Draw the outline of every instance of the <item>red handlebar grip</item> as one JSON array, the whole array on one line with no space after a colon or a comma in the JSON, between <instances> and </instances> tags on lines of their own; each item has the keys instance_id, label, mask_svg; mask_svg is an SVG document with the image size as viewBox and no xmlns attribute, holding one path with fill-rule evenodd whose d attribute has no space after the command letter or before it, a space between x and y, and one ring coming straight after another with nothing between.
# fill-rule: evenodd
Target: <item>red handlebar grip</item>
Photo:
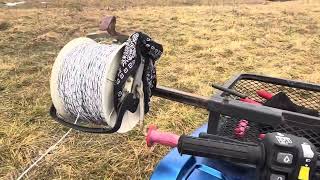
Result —
<instances>
[{"instance_id":1,"label":"red handlebar grip","mask_svg":"<svg viewBox=\"0 0 320 180\"><path fill-rule=\"evenodd\" d=\"M157 130L156 126L152 125L150 125L148 129L148 132L146 138L147 146L150 147L155 143L157 143L163 145L172 147L176 147L178 143L180 136L177 135L172 133L167 132L163 132L157 131Z\"/></svg>"}]
</instances>

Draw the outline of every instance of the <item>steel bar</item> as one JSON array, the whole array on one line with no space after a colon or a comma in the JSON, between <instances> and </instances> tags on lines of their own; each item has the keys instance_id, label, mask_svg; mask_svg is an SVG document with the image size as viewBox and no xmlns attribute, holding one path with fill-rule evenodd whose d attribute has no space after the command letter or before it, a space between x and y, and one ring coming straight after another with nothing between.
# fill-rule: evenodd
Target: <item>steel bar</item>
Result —
<instances>
[{"instance_id":1,"label":"steel bar","mask_svg":"<svg viewBox=\"0 0 320 180\"><path fill-rule=\"evenodd\" d=\"M157 86L157 88L153 91L154 95L160 97L174 101L175 101L186 104L201 108L206 109L208 108L208 103L210 99L210 97L200 96L195 94L189 93L182 91L166 87L161 86Z\"/></svg>"}]
</instances>

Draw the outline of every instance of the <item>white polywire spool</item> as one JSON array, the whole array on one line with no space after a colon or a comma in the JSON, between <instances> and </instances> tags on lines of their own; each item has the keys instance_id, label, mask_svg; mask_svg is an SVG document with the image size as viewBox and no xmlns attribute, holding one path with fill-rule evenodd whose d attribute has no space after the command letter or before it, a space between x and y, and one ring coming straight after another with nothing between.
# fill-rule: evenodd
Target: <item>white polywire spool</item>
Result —
<instances>
[{"instance_id":1,"label":"white polywire spool","mask_svg":"<svg viewBox=\"0 0 320 180\"><path fill-rule=\"evenodd\" d=\"M109 125L113 127L115 123L117 115L114 109L113 98L113 90L114 80L121 60L124 44L120 45L111 44L111 45L100 44L91 39L82 37L73 40L63 47L63 48L58 55L53 65L50 85L52 101L57 111L57 114L63 118L69 119L74 118L79 114L80 119L99 119L105 122ZM117 132L123 133L130 130L139 122L142 105L140 105L135 113L126 112L123 118L121 126Z\"/></svg>"}]
</instances>

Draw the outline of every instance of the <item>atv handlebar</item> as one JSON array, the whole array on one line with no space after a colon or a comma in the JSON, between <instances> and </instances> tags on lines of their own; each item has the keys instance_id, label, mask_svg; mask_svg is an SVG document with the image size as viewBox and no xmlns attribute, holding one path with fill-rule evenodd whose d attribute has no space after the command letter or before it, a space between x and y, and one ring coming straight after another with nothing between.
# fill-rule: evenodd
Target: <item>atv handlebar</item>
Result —
<instances>
[{"instance_id":1,"label":"atv handlebar","mask_svg":"<svg viewBox=\"0 0 320 180\"><path fill-rule=\"evenodd\" d=\"M316 152L316 148L307 139L286 134L278 133L268 133L259 145L257 144L242 142L224 137L204 133L200 133L199 137L185 136L186 135L179 136L172 133L161 132L157 131L155 125L148 129L147 142L148 146L152 146L152 144L157 143L172 147L177 147L179 153L228 161L234 163L254 165L257 167L259 174L260 180L265 180L275 175L279 175L279 178L291 179L308 180L320 179L320 153ZM275 170L279 173L277 174L273 174Z\"/></svg>"}]
</instances>

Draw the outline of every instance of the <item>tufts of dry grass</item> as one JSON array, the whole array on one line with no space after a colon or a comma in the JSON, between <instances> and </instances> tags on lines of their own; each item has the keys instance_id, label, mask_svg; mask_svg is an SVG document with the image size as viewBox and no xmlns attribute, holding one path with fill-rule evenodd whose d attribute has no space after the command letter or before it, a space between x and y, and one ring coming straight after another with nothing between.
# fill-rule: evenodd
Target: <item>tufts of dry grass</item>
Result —
<instances>
[{"instance_id":1,"label":"tufts of dry grass","mask_svg":"<svg viewBox=\"0 0 320 180\"><path fill-rule=\"evenodd\" d=\"M165 52L158 64L158 72L159 84L203 95L211 95L213 91L210 86L211 82L222 83L237 73L248 72L318 83L320 82L320 6L299 2L273 3L265 5L201 6L154 7L132 8L111 11L106 9L85 8L81 11L64 8L34 9L0 9L0 22L6 22L8 26L0 29L0 177L7 180L16 177L28 164L42 153L68 130L52 120L47 113L50 105L49 83L50 71L56 55L63 45L74 38L96 30L100 18L104 15L117 15L119 28L123 32L143 31L164 45ZM144 132L136 129L127 134L97 135L74 132L37 167L28 174L28 179L148 179L158 161L169 149L157 146L154 150L148 149L144 141ZM155 97L152 101L151 111L146 118L146 124L156 124L163 130L168 130L178 133L189 133L206 121L207 113L204 111Z\"/></svg>"}]
</instances>

